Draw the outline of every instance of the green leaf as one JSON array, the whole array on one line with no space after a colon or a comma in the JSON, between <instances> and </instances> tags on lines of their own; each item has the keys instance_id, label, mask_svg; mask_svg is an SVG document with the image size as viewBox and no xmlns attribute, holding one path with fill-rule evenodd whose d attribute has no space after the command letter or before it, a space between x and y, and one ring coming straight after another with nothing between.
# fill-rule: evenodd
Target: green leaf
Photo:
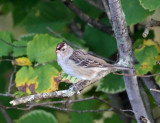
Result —
<instances>
[{"instance_id":1,"label":"green leaf","mask_svg":"<svg viewBox=\"0 0 160 123\"><path fill-rule=\"evenodd\" d=\"M100 15L101 13L102 15L102 11L99 9L91 5L87 2L84 0L74 0L74 2L78 7L79 8L85 13L89 15L90 17L95 18L99 17Z\"/></svg>"},{"instance_id":2,"label":"green leaf","mask_svg":"<svg viewBox=\"0 0 160 123\"><path fill-rule=\"evenodd\" d=\"M53 66L49 64L48 64L44 66L39 66L34 69L31 67L23 67L16 73L16 77L15 82L16 82L16 86L20 92L21 91L28 93L29 94L30 94L46 92L50 92L54 91L58 89L58 77L59 73L57 69Z\"/></svg>"},{"instance_id":3,"label":"green leaf","mask_svg":"<svg viewBox=\"0 0 160 123\"><path fill-rule=\"evenodd\" d=\"M63 72L61 74L61 82L66 82L75 83L79 81L80 81L80 79L73 77Z\"/></svg>"},{"instance_id":4,"label":"green leaf","mask_svg":"<svg viewBox=\"0 0 160 123\"><path fill-rule=\"evenodd\" d=\"M46 34L42 34L38 35L35 35L34 39L28 43L27 52L27 54L29 58L31 61L35 61L39 63L49 62L55 60L56 60L56 52L55 54L56 47L58 43L62 42L62 40L57 38L52 37Z\"/></svg>"},{"instance_id":5,"label":"green leaf","mask_svg":"<svg viewBox=\"0 0 160 123\"><path fill-rule=\"evenodd\" d=\"M135 65L136 70L137 74L138 74L142 75L147 73L148 72L153 70L154 65L156 65L156 59L155 59L158 55L158 49L155 47L157 46L153 41L149 40L145 41L146 40L142 41L144 40L137 40L136 42L134 46L135 48L134 53L136 60L137 58L138 64ZM139 42L141 42L140 45L138 46L139 43L136 43Z\"/></svg>"},{"instance_id":6,"label":"green leaf","mask_svg":"<svg viewBox=\"0 0 160 123\"><path fill-rule=\"evenodd\" d=\"M78 113L71 113L72 119L71 123L94 123L94 119L95 121L96 117L98 118L100 117L97 117L98 114L101 118L101 113L97 113L95 114L96 116L94 116L94 113L89 113L89 112L87 113L81 113L81 115ZM98 107L97 106L98 101L96 100L88 100L90 101L86 101L75 103L74 103L72 108L76 110L94 110L95 108L95 111Z\"/></svg>"},{"instance_id":7,"label":"green leaf","mask_svg":"<svg viewBox=\"0 0 160 123\"><path fill-rule=\"evenodd\" d=\"M26 47L13 47L13 55L14 57L18 57L21 56L26 55ZM29 42L23 41L15 41L13 44L17 46L27 46L27 43Z\"/></svg>"},{"instance_id":8,"label":"green leaf","mask_svg":"<svg viewBox=\"0 0 160 123\"><path fill-rule=\"evenodd\" d=\"M86 41L86 45L90 48L88 49L92 51L95 53L104 57L108 57L114 54L117 49L117 46L115 38L114 38L111 36L94 28L87 26L84 33L84 40Z\"/></svg>"},{"instance_id":9,"label":"green leaf","mask_svg":"<svg viewBox=\"0 0 160 123\"><path fill-rule=\"evenodd\" d=\"M19 40L14 42L13 44L17 46L26 46L26 47L20 48L14 47L13 50L13 56L15 57L24 56L22 55L27 55L27 51L26 50L27 48L27 43L32 40L33 40L33 39L35 35L34 33L29 33L31 34L21 35L19 39Z\"/></svg>"},{"instance_id":10,"label":"green leaf","mask_svg":"<svg viewBox=\"0 0 160 123\"><path fill-rule=\"evenodd\" d=\"M27 16L22 23L26 28L28 32L43 33L49 32L48 31L46 28L48 26L58 32L59 32L63 31L66 26L67 25L69 21L71 21L73 15L70 10L65 7L65 6L62 2L58 0L53 0L55 1L44 2L40 2L33 8L31 9L33 10L29 12Z\"/></svg>"},{"instance_id":11,"label":"green leaf","mask_svg":"<svg viewBox=\"0 0 160 123\"><path fill-rule=\"evenodd\" d=\"M16 25L23 21L24 19L30 11L32 8L33 7L38 3L38 0L29 1L27 0L22 0L24 1L18 0L13 0L15 1L11 1L14 6L14 8L12 12L13 19L14 25Z\"/></svg>"},{"instance_id":12,"label":"green leaf","mask_svg":"<svg viewBox=\"0 0 160 123\"><path fill-rule=\"evenodd\" d=\"M46 92L50 92L54 91L58 89L58 79L57 81L59 73L56 68L51 65L48 64L48 65L36 67L34 73L34 75L32 76L37 77L36 82L38 85L36 89L36 92L39 93Z\"/></svg>"},{"instance_id":13,"label":"green leaf","mask_svg":"<svg viewBox=\"0 0 160 123\"><path fill-rule=\"evenodd\" d=\"M139 0L140 2L140 3L144 9L149 9L147 10L151 11L155 10L160 7L160 1L158 0Z\"/></svg>"},{"instance_id":14,"label":"green leaf","mask_svg":"<svg viewBox=\"0 0 160 123\"><path fill-rule=\"evenodd\" d=\"M13 93L14 97L19 98L23 96L28 96L28 94L24 92L20 91L16 91L15 93L14 91L14 95Z\"/></svg>"},{"instance_id":15,"label":"green leaf","mask_svg":"<svg viewBox=\"0 0 160 123\"><path fill-rule=\"evenodd\" d=\"M123 123L125 122L121 120L117 115L117 114L114 113L112 116L113 117L107 118L103 121L105 122L103 123Z\"/></svg>"},{"instance_id":16,"label":"green leaf","mask_svg":"<svg viewBox=\"0 0 160 123\"><path fill-rule=\"evenodd\" d=\"M56 119L52 114L47 112L43 110L35 110L33 111L32 111L26 114L21 117L19 117L21 118L17 120L16 123L32 123L30 122L37 123L57 123L57 120Z\"/></svg>"},{"instance_id":17,"label":"green leaf","mask_svg":"<svg viewBox=\"0 0 160 123\"><path fill-rule=\"evenodd\" d=\"M110 74L108 75L101 80L98 84L97 90L95 91L101 91L107 93L111 93L112 94L121 92L125 90L125 85L124 84L123 77L121 76L116 75L112 74Z\"/></svg>"},{"instance_id":18,"label":"green leaf","mask_svg":"<svg viewBox=\"0 0 160 123\"><path fill-rule=\"evenodd\" d=\"M121 3L122 1L122 6L125 16L127 23L127 25L130 25L135 24L142 21L148 16L154 13L144 9L140 4L138 0L122 0Z\"/></svg>"},{"instance_id":19,"label":"green leaf","mask_svg":"<svg viewBox=\"0 0 160 123\"><path fill-rule=\"evenodd\" d=\"M1 40L0 41L0 57L4 56L8 56L9 54L12 50L12 46L11 46L7 44L2 41L3 39L5 41L9 43L12 43L12 34L9 32L0 32L0 37L2 40Z\"/></svg>"}]
</instances>

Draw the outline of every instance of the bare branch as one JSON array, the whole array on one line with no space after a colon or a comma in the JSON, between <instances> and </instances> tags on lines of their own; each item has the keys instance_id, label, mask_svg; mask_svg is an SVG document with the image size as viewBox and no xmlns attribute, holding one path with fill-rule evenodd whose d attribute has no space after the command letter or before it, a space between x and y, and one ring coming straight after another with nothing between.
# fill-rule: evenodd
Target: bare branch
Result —
<instances>
[{"instance_id":1,"label":"bare branch","mask_svg":"<svg viewBox=\"0 0 160 123\"><path fill-rule=\"evenodd\" d=\"M148 78L158 76L160 75L160 73L152 74L148 75L144 75L130 74L118 73L114 72L113 74L124 76L133 77L134 76L139 77Z\"/></svg>"},{"instance_id":2,"label":"bare branch","mask_svg":"<svg viewBox=\"0 0 160 123\"><path fill-rule=\"evenodd\" d=\"M153 77L145 78L143 77L142 79L147 87L150 91L150 92L152 95L158 106L160 106L160 92L159 94L160 91L159 92L157 91L159 90L160 90L160 89L160 88L155 81ZM155 90L156 90L157 90L156 92Z\"/></svg>"},{"instance_id":3,"label":"bare branch","mask_svg":"<svg viewBox=\"0 0 160 123\"><path fill-rule=\"evenodd\" d=\"M26 48L26 46L18 46L4 40L5 39L0 38L0 42L1 41L10 46L18 48Z\"/></svg>"},{"instance_id":4,"label":"bare branch","mask_svg":"<svg viewBox=\"0 0 160 123\"><path fill-rule=\"evenodd\" d=\"M69 26L71 30L77 37L82 38L83 36L83 32L74 20L69 24Z\"/></svg>"},{"instance_id":5,"label":"bare branch","mask_svg":"<svg viewBox=\"0 0 160 123\"><path fill-rule=\"evenodd\" d=\"M12 85L13 87L12 81L13 83L13 78L16 72L16 66L14 66L14 70L11 75L10 78L8 90L7 94L8 93L10 93L11 89Z\"/></svg>"},{"instance_id":6,"label":"bare branch","mask_svg":"<svg viewBox=\"0 0 160 123\"><path fill-rule=\"evenodd\" d=\"M93 6L103 11L105 11L104 7L100 4L96 2L93 0L84 0Z\"/></svg>"},{"instance_id":7,"label":"bare branch","mask_svg":"<svg viewBox=\"0 0 160 123\"><path fill-rule=\"evenodd\" d=\"M153 115L149 101L149 99L147 93L146 94L144 86L142 82L137 83L139 84L140 92L141 92L141 96L143 99L143 100L145 107L146 111L150 121L152 122L150 123L155 123L153 116Z\"/></svg>"},{"instance_id":8,"label":"bare branch","mask_svg":"<svg viewBox=\"0 0 160 123\"><path fill-rule=\"evenodd\" d=\"M49 93L44 93L32 95L20 98L18 98L14 100L13 100L9 103L13 105L13 106L17 105L22 104L33 101L38 100L46 99L51 98L64 98L73 96L75 94L80 93L80 91L81 91L91 84L92 84L104 77L106 75L110 73L112 71L101 71L103 72L99 75L97 77L95 80L85 81L81 81L74 84L70 86L68 90L57 91Z\"/></svg>"},{"instance_id":9,"label":"bare branch","mask_svg":"<svg viewBox=\"0 0 160 123\"><path fill-rule=\"evenodd\" d=\"M110 22L111 24L111 19L110 12L107 2L106 1L108 0L102 0L103 5L105 9L105 11L107 15Z\"/></svg>"},{"instance_id":10,"label":"bare branch","mask_svg":"<svg viewBox=\"0 0 160 123\"><path fill-rule=\"evenodd\" d=\"M0 93L0 96L13 97L15 97L11 94L9 93L2 94L4 93Z\"/></svg>"},{"instance_id":11,"label":"bare branch","mask_svg":"<svg viewBox=\"0 0 160 123\"><path fill-rule=\"evenodd\" d=\"M120 56L120 60L121 60L127 64L127 66L133 67L134 65L133 66L132 49L132 43L128 33L128 31L125 18L121 5L120 0L109 0L109 5L111 17L112 22L115 36L117 41L118 49ZM140 118L142 116L144 116L147 120L148 118L147 113L146 113L144 105L140 96L139 90L137 82L137 77L135 76L132 77L124 76L124 80L126 88L127 93L133 110L135 113L136 119L138 123L141 123ZM131 71L122 71L126 74L136 75L134 74L136 74L134 70L129 70Z\"/></svg>"},{"instance_id":12,"label":"bare branch","mask_svg":"<svg viewBox=\"0 0 160 123\"><path fill-rule=\"evenodd\" d=\"M12 121L10 117L6 111L5 109L0 107L0 110L6 120L7 123L12 123ZM0 104L1 106L1 101Z\"/></svg>"},{"instance_id":13,"label":"bare branch","mask_svg":"<svg viewBox=\"0 0 160 123\"><path fill-rule=\"evenodd\" d=\"M149 33L150 27L159 26L160 26L160 21L154 20L155 19L150 19L146 22L145 27L143 34L143 37L146 38L147 37Z\"/></svg>"},{"instance_id":14,"label":"bare branch","mask_svg":"<svg viewBox=\"0 0 160 123\"><path fill-rule=\"evenodd\" d=\"M150 91L152 91L160 93L160 90L155 89L151 88Z\"/></svg>"},{"instance_id":15,"label":"bare branch","mask_svg":"<svg viewBox=\"0 0 160 123\"><path fill-rule=\"evenodd\" d=\"M105 109L91 110L78 110L67 108L62 108L54 106L49 106L51 105L47 106L43 106L46 107L51 108L62 111L73 112L80 113L93 112L101 112L108 111L112 111L112 107L111 109Z\"/></svg>"},{"instance_id":16,"label":"bare branch","mask_svg":"<svg viewBox=\"0 0 160 123\"><path fill-rule=\"evenodd\" d=\"M89 24L90 25L94 26L93 27L98 29L106 33L110 34L114 33L112 32L112 28L103 24L99 23L98 21L94 20L80 10L76 5L71 2L71 0L62 0L63 3L70 9L71 9L72 13L73 12L81 19L85 22Z\"/></svg>"}]
</instances>

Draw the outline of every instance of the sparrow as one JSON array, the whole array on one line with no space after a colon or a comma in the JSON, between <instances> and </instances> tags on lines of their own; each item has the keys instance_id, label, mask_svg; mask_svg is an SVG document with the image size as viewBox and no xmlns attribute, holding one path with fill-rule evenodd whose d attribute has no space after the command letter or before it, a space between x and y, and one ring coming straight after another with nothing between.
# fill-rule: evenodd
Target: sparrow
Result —
<instances>
[{"instance_id":1,"label":"sparrow","mask_svg":"<svg viewBox=\"0 0 160 123\"><path fill-rule=\"evenodd\" d=\"M58 44L56 48L57 62L60 66L64 72L74 77L78 78L82 80L92 80L99 76L103 71L108 71L108 73L119 70L130 70L131 68L124 67L118 66L111 64L110 64L106 62L102 59L89 54L85 51L81 50L75 50L65 43L63 42L62 42Z\"/></svg>"}]
</instances>

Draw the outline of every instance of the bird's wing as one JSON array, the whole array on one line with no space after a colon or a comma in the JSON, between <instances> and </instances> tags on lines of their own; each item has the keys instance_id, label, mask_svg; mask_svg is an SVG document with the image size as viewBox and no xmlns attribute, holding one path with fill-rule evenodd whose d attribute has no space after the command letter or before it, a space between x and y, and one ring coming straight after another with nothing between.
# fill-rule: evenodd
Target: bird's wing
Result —
<instances>
[{"instance_id":1,"label":"bird's wing","mask_svg":"<svg viewBox=\"0 0 160 123\"><path fill-rule=\"evenodd\" d=\"M102 67L100 68L107 67L113 67L115 66L107 63L103 60L99 58L97 58L91 55L84 51L80 50L75 50L71 56L68 58L70 59L76 64L80 66L87 67L85 68L94 67Z\"/></svg>"}]
</instances>

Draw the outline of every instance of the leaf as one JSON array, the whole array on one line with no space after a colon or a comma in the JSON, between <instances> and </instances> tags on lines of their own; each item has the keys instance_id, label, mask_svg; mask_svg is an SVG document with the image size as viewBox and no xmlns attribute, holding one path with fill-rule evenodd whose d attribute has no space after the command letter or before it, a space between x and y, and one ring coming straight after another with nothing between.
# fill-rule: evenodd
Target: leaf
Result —
<instances>
[{"instance_id":1,"label":"leaf","mask_svg":"<svg viewBox=\"0 0 160 123\"><path fill-rule=\"evenodd\" d=\"M107 93L111 93L112 94L121 92L125 90L125 85L124 84L123 77L121 76L116 75L112 74L110 74L106 76L98 83L98 86L96 90L97 91L101 91Z\"/></svg>"},{"instance_id":2,"label":"leaf","mask_svg":"<svg viewBox=\"0 0 160 123\"><path fill-rule=\"evenodd\" d=\"M21 91L28 93L29 94L30 94L46 92L50 92L54 91L58 89L58 84L59 82L58 77L59 73L55 67L51 65L48 64L44 66L39 66L34 69L31 67L23 67L16 73L16 77L15 82L16 82L16 86L20 92Z\"/></svg>"},{"instance_id":3,"label":"leaf","mask_svg":"<svg viewBox=\"0 0 160 123\"><path fill-rule=\"evenodd\" d=\"M13 55L14 57L18 57L21 56L26 55L26 47L13 47ZM27 43L29 42L23 41L17 41L13 43L14 45L19 46L27 46Z\"/></svg>"},{"instance_id":4,"label":"leaf","mask_svg":"<svg viewBox=\"0 0 160 123\"><path fill-rule=\"evenodd\" d=\"M86 42L86 44L89 48L89 50L94 52L95 53L104 57L108 57L112 55L116 52L117 48L117 46L115 38L114 38L111 36L94 28L92 27L87 26L85 29L84 35L84 39Z\"/></svg>"},{"instance_id":5,"label":"leaf","mask_svg":"<svg viewBox=\"0 0 160 123\"><path fill-rule=\"evenodd\" d=\"M65 7L65 6L62 2L58 0L53 0L55 1L41 2L40 2L29 12L27 16L22 23L26 28L26 29L28 32L41 33L45 33L49 31L45 28L48 26L53 29L57 32L62 32L68 23L68 22L72 20L72 17L73 15L71 11Z\"/></svg>"},{"instance_id":6,"label":"leaf","mask_svg":"<svg viewBox=\"0 0 160 123\"><path fill-rule=\"evenodd\" d=\"M142 21L148 16L154 13L144 9L140 4L138 0L122 0L121 3L122 1L122 6L125 16L127 23L127 25L130 25L135 24Z\"/></svg>"},{"instance_id":7,"label":"leaf","mask_svg":"<svg viewBox=\"0 0 160 123\"><path fill-rule=\"evenodd\" d=\"M3 39L1 40L0 41L0 57L4 56L8 56L9 54L12 50L12 46L11 46L7 44L2 41L3 40L9 43L12 43L12 34L9 32L0 32L0 39Z\"/></svg>"},{"instance_id":8,"label":"leaf","mask_svg":"<svg viewBox=\"0 0 160 123\"><path fill-rule=\"evenodd\" d=\"M35 61L39 63L43 63L48 62L55 60L56 60L56 52L55 54L56 47L58 43L62 42L62 39L55 38L50 36L46 34L41 34L39 35L35 35L32 41L29 42L27 48L27 53L28 57L32 62Z\"/></svg>"},{"instance_id":9,"label":"leaf","mask_svg":"<svg viewBox=\"0 0 160 123\"><path fill-rule=\"evenodd\" d=\"M24 115L17 120L16 123L32 123L30 122L37 123L57 123L57 121L55 117L50 113L47 112L43 110L36 110L32 111Z\"/></svg>"},{"instance_id":10,"label":"leaf","mask_svg":"<svg viewBox=\"0 0 160 123\"><path fill-rule=\"evenodd\" d=\"M24 66L32 66L32 64L28 58L26 57L19 57L21 58L14 59L12 62L13 65Z\"/></svg>"},{"instance_id":11,"label":"leaf","mask_svg":"<svg viewBox=\"0 0 160 123\"><path fill-rule=\"evenodd\" d=\"M32 8L33 7L38 3L38 0L29 1L27 0L22 0L24 1L18 0L13 0L15 1L11 1L14 6L14 8L12 12L13 19L14 25L16 25L23 21L28 14Z\"/></svg>"},{"instance_id":12,"label":"leaf","mask_svg":"<svg viewBox=\"0 0 160 123\"><path fill-rule=\"evenodd\" d=\"M13 93L14 97L19 98L23 96L28 96L28 94L24 92L20 91L16 91L15 93L14 91L14 95Z\"/></svg>"},{"instance_id":13,"label":"leaf","mask_svg":"<svg viewBox=\"0 0 160 123\"><path fill-rule=\"evenodd\" d=\"M63 72L61 74L61 82L65 82L74 83L78 83L76 82L80 81L80 79L73 77Z\"/></svg>"},{"instance_id":14,"label":"leaf","mask_svg":"<svg viewBox=\"0 0 160 123\"><path fill-rule=\"evenodd\" d=\"M125 122L121 120L117 115L118 114L113 113L112 117L108 118L105 118L104 123L123 123Z\"/></svg>"},{"instance_id":15,"label":"leaf","mask_svg":"<svg viewBox=\"0 0 160 123\"><path fill-rule=\"evenodd\" d=\"M103 117L101 116L102 114L100 113L96 113L94 116L94 113L88 113L90 112L86 113L81 113L81 115L78 113L73 113L75 112L71 113L72 119L71 123L94 123L94 120L97 118ZM76 110L94 110L98 109L97 105L98 101L96 100L90 100L88 101L84 101L76 103L74 103L72 108ZM97 117L98 116L100 117Z\"/></svg>"},{"instance_id":16,"label":"leaf","mask_svg":"<svg viewBox=\"0 0 160 123\"><path fill-rule=\"evenodd\" d=\"M155 10L160 7L160 1L158 0L139 0L140 2L140 3L144 9L149 9L147 10L151 11Z\"/></svg>"},{"instance_id":17,"label":"leaf","mask_svg":"<svg viewBox=\"0 0 160 123\"><path fill-rule=\"evenodd\" d=\"M91 5L87 2L84 0L74 0L74 2L78 8L79 8L85 13L88 15L93 18L96 18L101 15L99 14L102 14L102 11L99 9Z\"/></svg>"},{"instance_id":18,"label":"leaf","mask_svg":"<svg viewBox=\"0 0 160 123\"><path fill-rule=\"evenodd\" d=\"M156 65L156 58L158 57L158 53L160 53L160 49L157 43L151 40L137 40L134 46L135 48L134 53L135 57L138 61L138 64L135 65L136 70L137 74L142 75L147 73L148 72L153 70L154 65ZM137 42L141 42L138 46L138 43Z\"/></svg>"}]
</instances>

